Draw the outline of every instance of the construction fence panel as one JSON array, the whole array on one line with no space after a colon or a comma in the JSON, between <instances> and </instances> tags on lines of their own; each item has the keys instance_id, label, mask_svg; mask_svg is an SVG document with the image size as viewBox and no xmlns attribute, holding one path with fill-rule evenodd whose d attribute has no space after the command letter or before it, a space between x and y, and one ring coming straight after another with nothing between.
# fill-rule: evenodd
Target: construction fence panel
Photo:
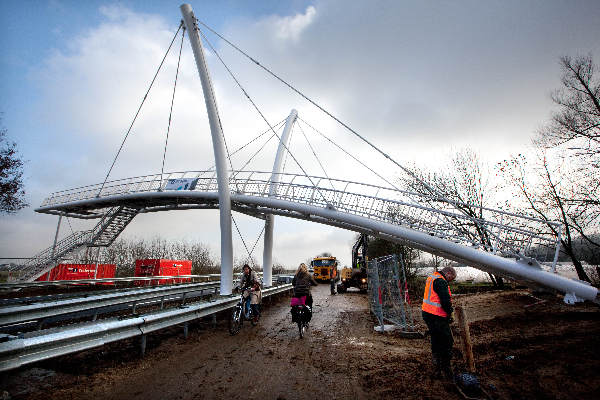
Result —
<instances>
[{"instance_id":1,"label":"construction fence panel","mask_svg":"<svg viewBox=\"0 0 600 400\"><path fill-rule=\"evenodd\" d=\"M400 255L390 255L369 261L368 266L368 283L371 311L377 319L379 324L382 328L387 322L397 326L401 331L408 332L414 332L416 329L407 293L407 283L406 279L405 266Z\"/></svg>"}]
</instances>

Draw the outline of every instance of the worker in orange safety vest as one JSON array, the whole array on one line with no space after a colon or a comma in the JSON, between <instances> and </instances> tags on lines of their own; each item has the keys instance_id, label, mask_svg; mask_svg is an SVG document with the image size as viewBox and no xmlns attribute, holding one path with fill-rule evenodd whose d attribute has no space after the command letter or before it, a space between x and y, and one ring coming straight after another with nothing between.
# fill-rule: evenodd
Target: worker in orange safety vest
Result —
<instances>
[{"instance_id":1,"label":"worker in orange safety vest","mask_svg":"<svg viewBox=\"0 0 600 400\"><path fill-rule=\"evenodd\" d=\"M337 265L333 265L331 269L330 270L330 291L331 295L335 295L336 294L336 290L337 270Z\"/></svg>"},{"instance_id":2,"label":"worker in orange safety vest","mask_svg":"<svg viewBox=\"0 0 600 400\"><path fill-rule=\"evenodd\" d=\"M431 337L431 345L433 360L435 370L434 377L441 377L443 373L445 378L452 379L453 375L451 367L451 359L453 343L453 338L450 329L450 324L453 319L453 310L451 298L451 292L448 283L452 281L456 278L456 272L454 268L450 267L445 267L441 271L430 274L426 281L422 307L422 315L424 320L428 327Z\"/></svg>"}]
</instances>

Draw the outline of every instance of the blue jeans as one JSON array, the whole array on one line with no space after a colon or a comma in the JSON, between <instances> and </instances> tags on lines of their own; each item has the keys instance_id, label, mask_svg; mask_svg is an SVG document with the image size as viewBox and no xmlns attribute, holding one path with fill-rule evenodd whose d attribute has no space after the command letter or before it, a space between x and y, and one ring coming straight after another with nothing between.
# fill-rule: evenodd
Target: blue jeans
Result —
<instances>
[{"instance_id":1,"label":"blue jeans","mask_svg":"<svg viewBox=\"0 0 600 400\"><path fill-rule=\"evenodd\" d=\"M248 297L244 303L244 313L247 318L249 317L250 308L251 306L250 302L251 300L249 295Z\"/></svg>"}]
</instances>

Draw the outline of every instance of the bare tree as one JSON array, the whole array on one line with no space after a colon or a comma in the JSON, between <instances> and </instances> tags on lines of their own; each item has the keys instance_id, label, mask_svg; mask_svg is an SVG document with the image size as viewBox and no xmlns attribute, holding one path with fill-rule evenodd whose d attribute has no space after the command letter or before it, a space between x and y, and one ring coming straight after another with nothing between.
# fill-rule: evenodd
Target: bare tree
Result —
<instances>
[{"instance_id":1,"label":"bare tree","mask_svg":"<svg viewBox=\"0 0 600 400\"><path fill-rule=\"evenodd\" d=\"M481 225L470 221L483 219L484 209L496 203L491 194L495 192L490 189L488 168L480 159L477 153L467 147L455 153L446 167L439 171L427 171L414 167L412 173L420 179L407 179L402 183L413 191L422 195L426 199L431 195L444 198L454 203L454 208L462 215L469 217L469 221L458 217L443 216L464 238L482 243L487 249L493 249L489 232ZM503 286L503 281L501 277L489 274L490 278L495 286ZM430 204L432 208L437 208L433 198Z\"/></svg>"},{"instance_id":2,"label":"bare tree","mask_svg":"<svg viewBox=\"0 0 600 400\"><path fill-rule=\"evenodd\" d=\"M258 271L262 271L262 266L257 260L254 256L246 256L244 257L235 257L233 264L234 264L234 268L233 269L235 273L238 273L242 271L243 265L248 264L253 270Z\"/></svg>"},{"instance_id":3,"label":"bare tree","mask_svg":"<svg viewBox=\"0 0 600 400\"><path fill-rule=\"evenodd\" d=\"M16 143L10 142L6 139L7 130L4 128L0 128L0 213L13 213L29 205L25 200L25 195L23 179L23 162L17 150Z\"/></svg>"},{"instance_id":4,"label":"bare tree","mask_svg":"<svg viewBox=\"0 0 600 400\"><path fill-rule=\"evenodd\" d=\"M560 58L562 73L561 82L563 86L552 94L552 100L558 106L558 110L552 113L551 121L539 130L534 142L537 147L545 149L560 149L562 153L575 168L570 172L570 177L575 184L569 201L577 204L580 212L598 219L600 212L600 81L597 75L598 66L593 63L592 55L573 58L566 56Z\"/></svg>"},{"instance_id":5,"label":"bare tree","mask_svg":"<svg viewBox=\"0 0 600 400\"><path fill-rule=\"evenodd\" d=\"M209 248L205 244L199 243L178 242L173 244L176 250L174 258L191 260L193 265L192 270L192 274L201 274L214 273L218 272L218 268L216 267L214 259Z\"/></svg>"},{"instance_id":6,"label":"bare tree","mask_svg":"<svg viewBox=\"0 0 600 400\"><path fill-rule=\"evenodd\" d=\"M85 251L76 262L95 263L97 258L100 263L113 263L117 265L117 272L118 276L133 276L135 269L135 261L141 259L163 259L186 260L192 261L192 274L198 274L217 273L219 269L218 263L213 257L207 245L201 243L181 241L173 242L157 237L148 240L138 239L119 239L107 248L102 249L98 257L95 250Z\"/></svg>"},{"instance_id":7,"label":"bare tree","mask_svg":"<svg viewBox=\"0 0 600 400\"><path fill-rule=\"evenodd\" d=\"M277 262L274 262L272 269L272 273L275 274L283 274L290 271L282 264L276 261Z\"/></svg>"},{"instance_id":8,"label":"bare tree","mask_svg":"<svg viewBox=\"0 0 600 400\"><path fill-rule=\"evenodd\" d=\"M594 221L588 213L582 212L581 203L571 201L577 186L570 178L568 166L559 164L552 166L545 152L540 154L539 159L536 164L529 166L525 156L519 155L503 162L499 166L499 170L504 176L516 199L522 200L525 210L529 210L531 214L547 222L547 226L555 235L559 235L556 226L549 222L560 221L564 225L565 231L561 233L561 249L572 261L579 278L586 281L590 281L577 256L574 246L574 235L578 234L592 245L599 246L591 237L586 234L587 230Z\"/></svg>"},{"instance_id":9,"label":"bare tree","mask_svg":"<svg viewBox=\"0 0 600 400\"><path fill-rule=\"evenodd\" d=\"M564 146L573 151L573 156L583 158L592 168L599 168L600 154L600 80L594 74L598 66L594 65L591 55L573 58L566 56L559 58L562 69L562 88L555 91L552 96L552 100L559 106L559 110L553 113L551 122L539 131L535 143L543 148L552 148L558 146Z\"/></svg>"},{"instance_id":10,"label":"bare tree","mask_svg":"<svg viewBox=\"0 0 600 400\"><path fill-rule=\"evenodd\" d=\"M431 260L430 264L434 269L434 271L437 271L450 264L450 260L444 259L444 258L434 254L431 254Z\"/></svg>"},{"instance_id":11,"label":"bare tree","mask_svg":"<svg viewBox=\"0 0 600 400\"><path fill-rule=\"evenodd\" d=\"M421 255L421 251L399 243L393 242L380 238L370 236L368 244L368 256L370 260L375 258L395 254L401 256L407 269L407 273L415 270L415 264Z\"/></svg>"},{"instance_id":12,"label":"bare tree","mask_svg":"<svg viewBox=\"0 0 600 400\"><path fill-rule=\"evenodd\" d=\"M600 81L595 73L597 69L591 55L573 58L567 55L560 58L562 87L552 94L552 99L559 109L552 113L551 121L539 130L533 142L539 151L539 160L530 168L523 156L518 156L503 163L500 167L508 181L525 202L529 210L546 221L552 219L561 221L566 228L561 241L561 249L572 261L580 279L590 281L575 251L575 234L592 249L598 249L600 244L593 234L597 233L600 219L600 202L598 191L600 184ZM567 162L562 166L547 154L560 154ZM549 225L550 230L556 229Z\"/></svg>"}]
</instances>

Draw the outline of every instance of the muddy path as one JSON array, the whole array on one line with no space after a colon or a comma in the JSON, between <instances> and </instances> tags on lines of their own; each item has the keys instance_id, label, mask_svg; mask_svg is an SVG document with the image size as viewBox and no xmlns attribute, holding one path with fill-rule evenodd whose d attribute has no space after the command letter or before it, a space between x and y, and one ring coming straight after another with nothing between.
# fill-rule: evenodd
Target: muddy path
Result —
<instances>
[{"instance_id":1,"label":"muddy path","mask_svg":"<svg viewBox=\"0 0 600 400\"><path fill-rule=\"evenodd\" d=\"M374 322L368 312L366 296L355 292L330 297L328 285L320 285L312 291L315 301L313 319L307 335L301 340L289 314L288 298L265 304L261 321L255 328L245 323L238 336L229 336L224 317L214 329L209 322L199 322L191 326L189 338L185 340L179 327L148 336L146 357L140 358L138 341L125 341L96 350L48 361L12 372L0 378L1 389L8 391L13 399L243 399L252 398L275 399L385 399L398 398L421 399L461 399L451 386L430 377L431 367L429 343L427 339L408 339L390 334L381 335L373 331ZM587 399L600 398L600 313L595 305L564 306L558 297L551 296L541 303L533 305L538 300L521 291L458 295L455 301L464 306L470 318L476 363L480 377L495 399ZM458 344L454 355L457 369L464 368ZM414 315L422 330L419 305L414 306Z\"/></svg>"}]
</instances>

